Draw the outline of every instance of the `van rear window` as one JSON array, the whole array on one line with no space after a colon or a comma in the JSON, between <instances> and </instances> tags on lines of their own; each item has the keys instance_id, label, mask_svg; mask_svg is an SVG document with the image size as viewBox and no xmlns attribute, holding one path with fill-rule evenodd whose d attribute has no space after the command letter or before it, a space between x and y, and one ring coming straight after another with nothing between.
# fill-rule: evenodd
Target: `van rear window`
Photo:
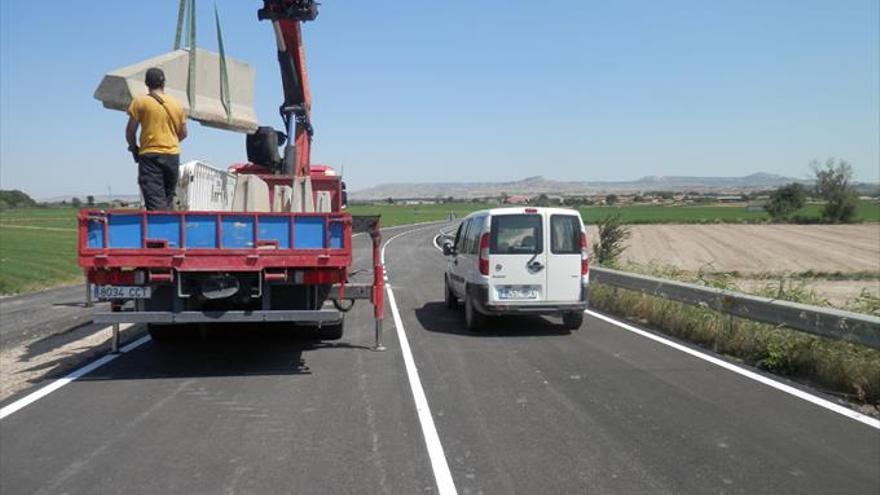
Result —
<instances>
[{"instance_id":1,"label":"van rear window","mask_svg":"<svg viewBox=\"0 0 880 495\"><path fill-rule=\"evenodd\" d=\"M580 254L580 236L581 230L579 217L571 215L551 215L551 253L556 254Z\"/></svg>"},{"instance_id":2,"label":"van rear window","mask_svg":"<svg viewBox=\"0 0 880 495\"><path fill-rule=\"evenodd\" d=\"M505 215L493 216L491 221L490 254L534 254L543 252L543 240L542 217L538 215L521 215Z\"/></svg>"}]
</instances>

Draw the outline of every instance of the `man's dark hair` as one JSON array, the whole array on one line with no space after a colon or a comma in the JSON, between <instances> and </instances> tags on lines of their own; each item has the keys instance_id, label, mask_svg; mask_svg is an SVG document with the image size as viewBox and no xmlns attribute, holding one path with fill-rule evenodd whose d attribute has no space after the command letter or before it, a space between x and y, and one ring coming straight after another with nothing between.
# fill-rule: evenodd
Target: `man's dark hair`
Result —
<instances>
[{"instance_id":1,"label":"man's dark hair","mask_svg":"<svg viewBox=\"0 0 880 495\"><path fill-rule=\"evenodd\" d=\"M148 69L145 76L145 83L150 90L164 88L165 80L165 74L161 69L153 67Z\"/></svg>"}]
</instances>

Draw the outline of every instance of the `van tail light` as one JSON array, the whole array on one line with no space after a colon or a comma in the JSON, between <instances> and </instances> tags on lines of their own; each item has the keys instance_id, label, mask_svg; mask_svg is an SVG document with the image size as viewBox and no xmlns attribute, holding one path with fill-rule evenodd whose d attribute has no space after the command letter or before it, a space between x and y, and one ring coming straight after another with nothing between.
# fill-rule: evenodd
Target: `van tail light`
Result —
<instances>
[{"instance_id":1,"label":"van tail light","mask_svg":"<svg viewBox=\"0 0 880 495\"><path fill-rule=\"evenodd\" d=\"M489 251L490 237L488 233L483 233L480 238L479 251L479 270L482 275L487 276L489 275Z\"/></svg>"},{"instance_id":2,"label":"van tail light","mask_svg":"<svg viewBox=\"0 0 880 495\"><path fill-rule=\"evenodd\" d=\"M580 234L580 244L582 261L581 262L581 272L582 276L587 276L589 272L589 266L587 246L587 240L585 232L582 231Z\"/></svg>"}]
</instances>

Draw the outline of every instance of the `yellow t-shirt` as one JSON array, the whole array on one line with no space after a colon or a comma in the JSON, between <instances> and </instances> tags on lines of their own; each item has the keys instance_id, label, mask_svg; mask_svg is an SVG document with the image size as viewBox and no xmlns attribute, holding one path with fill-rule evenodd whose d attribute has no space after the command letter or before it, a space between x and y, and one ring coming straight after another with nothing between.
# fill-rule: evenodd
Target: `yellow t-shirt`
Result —
<instances>
[{"instance_id":1,"label":"yellow t-shirt","mask_svg":"<svg viewBox=\"0 0 880 495\"><path fill-rule=\"evenodd\" d=\"M139 142L140 154L150 153L169 154L179 154L180 150L177 130L185 123L186 115L182 107L174 98L167 94L159 95L168 111L155 99L148 94L134 98L129 107L128 114L140 123L141 127Z\"/></svg>"}]
</instances>

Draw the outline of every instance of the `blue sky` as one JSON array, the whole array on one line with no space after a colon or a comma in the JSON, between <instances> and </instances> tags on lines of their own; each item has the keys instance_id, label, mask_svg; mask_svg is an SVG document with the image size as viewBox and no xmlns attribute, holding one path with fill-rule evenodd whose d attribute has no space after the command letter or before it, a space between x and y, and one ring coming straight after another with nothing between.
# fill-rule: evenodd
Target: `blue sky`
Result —
<instances>
[{"instance_id":1,"label":"blue sky","mask_svg":"<svg viewBox=\"0 0 880 495\"><path fill-rule=\"evenodd\" d=\"M808 1L546 1L480 0L458 1L396 0L358 1L324 0L318 20L304 26L313 96L314 161L343 168L351 190L391 181L514 180L535 174L562 180L628 180L647 175L744 175L759 171L806 178L810 159L835 156L852 162L859 180L880 181L880 42L877 0ZM171 50L178 0L129 1L93 0L89 2L5 0L0 5L0 183L4 189L19 188L39 198L68 195L136 193L136 170L123 141L124 113L104 109L91 95L105 72ZM280 127L281 87L270 24L255 20L260 0L218 0L228 56L247 60L257 68L257 113L262 123ZM220 167L245 160L244 136L191 124L182 159L201 159ZM200 46L216 49L211 3L203 1L198 5Z\"/></svg>"}]
</instances>

